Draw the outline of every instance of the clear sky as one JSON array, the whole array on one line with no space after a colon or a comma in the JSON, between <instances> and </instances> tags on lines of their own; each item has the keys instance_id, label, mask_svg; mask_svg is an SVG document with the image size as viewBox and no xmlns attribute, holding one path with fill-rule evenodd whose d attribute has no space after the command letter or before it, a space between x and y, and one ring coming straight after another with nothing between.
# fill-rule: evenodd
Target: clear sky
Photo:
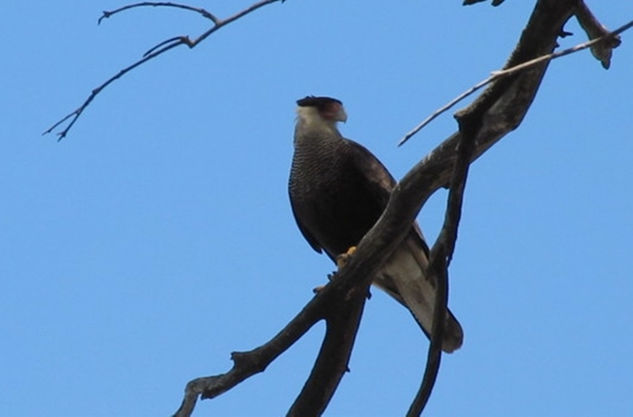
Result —
<instances>
[{"instance_id":1,"label":"clear sky","mask_svg":"<svg viewBox=\"0 0 633 417\"><path fill-rule=\"evenodd\" d=\"M292 219L286 188L292 149L295 100L308 94L331 95L344 101L349 117L341 132L371 149L398 178L456 128L450 114L439 119L401 149L394 146L403 134L428 114L503 64L526 23L534 1L509 0L496 9L487 4L461 8L459 1L385 1L291 0L267 7L217 33L194 50L181 48L136 70L100 94L63 142L39 133L82 102L90 90L159 41L179 34L197 35L208 23L190 12L161 9L134 10L96 25L100 12L123 5L118 1L3 1L0 144L0 416L167 416L178 408L186 381L230 369L230 351L251 349L269 340L312 296L311 288L323 283L334 265L308 247ZM458 244L451 270L450 306L465 328L463 349L445 357L426 416L633 416L633 257L630 252L633 229L633 33L626 32L607 72L586 51L554 62L524 123L472 165ZM350 366L326 416L391 416L404 414L419 384L429 344L407 312L377 289L366 308ZM317 352L324 327L321 323L266 370L219 398L199 403L195 416L282 416L301 388ZM633 5L629 0L589 1L602 22L613 29L633 18ZM427 236L434 238L441 224L445 194L441 191L425 207L418 218ZM223 17L251 3L247 1L196 2ZM566 47L586 40L574 20L565 28L575 34L560 41Z\"/></svg>"}]
</instances>

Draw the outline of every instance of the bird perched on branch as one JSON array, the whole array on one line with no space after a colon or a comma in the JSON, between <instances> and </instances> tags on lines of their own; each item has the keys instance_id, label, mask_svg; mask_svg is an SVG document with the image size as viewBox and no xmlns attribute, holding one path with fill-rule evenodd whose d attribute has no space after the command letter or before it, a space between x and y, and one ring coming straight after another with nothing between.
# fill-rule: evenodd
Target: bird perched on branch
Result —
<instances>
[{"instance_id":1,"label":"bird perched on branch","mask_svg":"<svg viewBox=\"0 0 633 417\"><path fill-rule=\"evenodd\" d=\"M363 146L342 136L337 128L337 122L345 122L347 117L341 101L333 98L308 96L297 101L297 120L294 137L294 153L289 181L289 195L294 216L301 232L313 249L320 253L324 251L333 260L359 243L362 238L379 218L386 206L396 182L379 160ZM424 276L429 251L418 226L415 222L407 236L393 253L373 279L373 283L385 291L408 309L427 336L431 334L433 309L437 285ZM452 352L461 346L463 339L462 328L452 313L447 309L442 348L446 352Z\"/></svg>"}]
</instances>

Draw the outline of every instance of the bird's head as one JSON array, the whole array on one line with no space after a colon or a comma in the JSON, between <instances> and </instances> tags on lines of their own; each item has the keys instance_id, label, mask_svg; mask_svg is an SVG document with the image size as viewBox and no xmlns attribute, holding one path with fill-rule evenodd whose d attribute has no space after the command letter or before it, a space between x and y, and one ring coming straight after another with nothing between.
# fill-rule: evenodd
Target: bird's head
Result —
<instances>
[{"instance_id":1,"label":"bird's head","mask_svg":"<svg viewBox=\"0 0 633 417\"><path fill-rule=\"evenodd\" d=\"M298 106L297 111L298 117L303 121L309 124L316 122L323 123L334 126L339 121L345 122L347 120L347 116L345 110L341 101L334 98L326 97L306 96L306 97L296 101Z\"/></svg>"}]
</instances>

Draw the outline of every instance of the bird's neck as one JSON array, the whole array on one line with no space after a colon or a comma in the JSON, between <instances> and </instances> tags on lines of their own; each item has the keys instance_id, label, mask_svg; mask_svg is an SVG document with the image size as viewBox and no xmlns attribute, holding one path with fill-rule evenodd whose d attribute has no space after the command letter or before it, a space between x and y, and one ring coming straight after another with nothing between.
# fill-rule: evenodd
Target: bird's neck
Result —
<instances>
[{"instance_id":1,"label":"bird's neck","mask_svg":"<svg viewBox=\"0 0 633 417\"><path fill-rule=\"evenodd\" d=\"M336 126L336 121L324 119L317 109L309 107L299 107L297 110L297 121L295 129L295 147L319 145L318 146L324 145L325 146L331 145L342 139L341 135ZM319 144L311 143L315 141L321 142Z\"/></svg>"}]
</instances>

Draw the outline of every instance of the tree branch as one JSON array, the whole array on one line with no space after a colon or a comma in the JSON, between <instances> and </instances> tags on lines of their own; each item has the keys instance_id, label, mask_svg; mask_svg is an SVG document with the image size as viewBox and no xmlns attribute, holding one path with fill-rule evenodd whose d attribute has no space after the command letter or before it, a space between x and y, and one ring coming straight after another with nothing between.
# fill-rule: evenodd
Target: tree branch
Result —
<instances>
[{"instance_id":1,"label":"tree branch","mask_svg":"<svg viewBox=\"0 0 633 417\"><path fill-rule=\"evenodd\" d=\"M269 341L263 345L247 352L231 352L231 358L235 365L226 373L213 376L196 378L188 383L185 389L185 395L181 405L174 415L176 417L187 417L191 415L199 395L203 399L213 398L227 391L254 374L261 372L277 357L291 346L310 329L313 325L324 317L326 294L329 290L327 286L315 297L276 335Z\"/></svg>"},{"instance_id":2,"label":"tree branch","mask_svg":"<svg viewBox=\"0 0 633 417\"><path fill-rule=\"evenodd\" d=\"M435 305L433 326L425 371L421 385L407 413L408 417L419 416L427 403L435 383L441 359L441 344L448 292L448 269L455 245L469 163L475 144L475 139L480 131L486 114L492 112L495 107L504 102L511 104L511 100L503 96L514 90L509 84L504 88L496 88L492 86L474 103L468 108L461 111L456 115L460 128L455 169L452 176L445 220L439 236L431 250L427 276L433 276L438 285ZM526 43L540 32L538 21L545 17L539 14L538 4L518 45L505 67L518 68L517 61L528 60L532 54L543 54L538 49L531 51L525 49ZM555 48L557 35L560 31L544 32L543 48ZM528 94L520 112L516 114L518 124L527 110L534 94ZM535 93L546 67L542 66L541 75L531 74ZM564 7L558 12L561 14L560 29L569 17L569 13ZM522 66L523 70L531 66ZM507 126L512 128L513 122ZM556 26L549 27L555 30Z\"/></svg>"},{"instance_id":3,"label":"tree branch","mask_svg":"<svg viewBox=\"0 0 633 417\"><path fill-rule=\"evenodd\" d=\"M420 415L427 403L435 383L441 360L444 325L447 312L448 292L448 268L454 252L461 213L466 181L472 153L474 146L474 139L479 128L476 124L471 127L464 118L460 123L461 138L456 152L457 156L452 176L444 222L439 235L430 251L429 262L425 275L432 282L436 282L437 289L433 313L433 322L426 365L421 385L407 413L407 417L416 417Z\"/></svg>"},{"instance_id":4,"label":"tree branch","mask_svg":"<svg viewBox=\"0 0 633 417\"><path fill-rule=\"evenodd\" d=\"M325 319L327 326L326 335L315 366L304 388L287 415L294 416L304 416L319 415L329 401L347 367L363 308L368 288L371 282L371 276L359 285L351 285L345 277L347 266L338 273L336 278L323 288L285 327L266 343L250 351L232 353L233 367L226 373L213 376L197 378L186 384L184 399L173 417L190 417L198 398L205 399L213 398L229 390L247 378L264 371L269 364L292 345L320 320ZM322 410L311 414L310 409Z\"/></svg>"},{"instance_id":5,"label":"tree branch","mask_svg":"<svg viewBox=\"0 0 633 417\"><path fill-rule=\"evenodd\" d=\"M141 2L138 3L127 5L111 11L103 11L102 14L97 23L101 24L102 20L109 18L114 15L133 8L146 7L165 7L178 8L198 13L204 17L210 19L216 25L220 23L219 19L213 14L203 8L199 8L184 4L169 2Z\"/></svg>"},{"instance_id":6,"label":"tree branch","mask_svg":"<svg viewBox=\"0 0 633 417\"><path fill-rule=\"evenodd\" d=\"M487 1L485 0L464 0L462 4L466 6L467 5L472 5L477 3ZM496 7L503 3L504 0L492 0L491 5Z\"/></svg>"},{"instance_id":7,"label":"tree branch","mask_svg":"<svg viewBox=\"0 0 633 417\"><path fill-rule=\"evenodd\" d=\"M141 59L122 69L116 74L97 87L92 90L90 94L82 104L75 110L68 114L48 128L42 134L48 134L64 123L70 120L66 127L57 133L59 142L65 137L81 115L99 93L105 88L132 70L152 59L153 59L178 46L185 45L192 49L212 34L223 27L245 16L266 5L281 1L283 3L284 0L261 0L225 19L220 19L204 9L177 3L167 2L144 2L127 5L112 11L103 11L103 15L99 18L98 23L107 18L124 11L140 7L156 7L161 6L166 7L179 8L195 12L213 21L214 25L195 39L190 39L188 35L177 36L161 42L152 48L143 55Z\"/></svg>"},{"instance_id":8,"label":"tree branch","mask_svg":"<svg viewBox=\"0 0 633 417\"><path fill-rule=\"evenodd\" d=\"M542 63L574 53L591 47L593 55L602 62L602 64L605 69L609 68L612 49L620 45L620 40L617 35L627 30L633 26L633 21L628 22L610 33L601 25L596 21L592 23L592 26L587 23L587 26L593 28L597 26L605 30L602 32L591 32L595 34L598 33L599 37L593 37L591 41L585 42L558 52L546 54L509 68L492 72L490 76L474 85L440 108L435 111L416 126L410 131L398 142L398 146L402 145L437 117L447 111L455 105L483 87L499 79L507 77L511 75ZM587 15L596 20L588 9L584 6L586 10L581 15L583 20L588 20ZM581 18L577 11L576 15L580 22Z\"/></svg>"},{"instance_id":9,"label":"tree branch","mask_svg":"<svg viewBox=\"0 0 633 417\"><path fill-rule=\"evenodd\" d=\"M603 68L608 69L610 66L610 61L612 54L612 50L620 44L620 39L615 35L627 29L627 28L609 33L608 29L599 22L586 5L583 0L579 0L575 15L579 23L590 39L606 38L604 42L596 42L591 45L591 51L594 57L602 63Z\"/></svg>"},{"instance_id":10,"label":"tree branch","mask_svg":"<svg viewBox=\"0 0 633 417\"><path fill-rule=\"evenodd\" d=\"M287 414L288 417L316 417L322 414L335 392L344 374L348 369L348 365L361 317L370 283L370 280L365 280L357 290L349 292L347 297L337 297L332 301L326 321L327 331L315 364L308 379Z\"/></svg>"}]
</instances>

